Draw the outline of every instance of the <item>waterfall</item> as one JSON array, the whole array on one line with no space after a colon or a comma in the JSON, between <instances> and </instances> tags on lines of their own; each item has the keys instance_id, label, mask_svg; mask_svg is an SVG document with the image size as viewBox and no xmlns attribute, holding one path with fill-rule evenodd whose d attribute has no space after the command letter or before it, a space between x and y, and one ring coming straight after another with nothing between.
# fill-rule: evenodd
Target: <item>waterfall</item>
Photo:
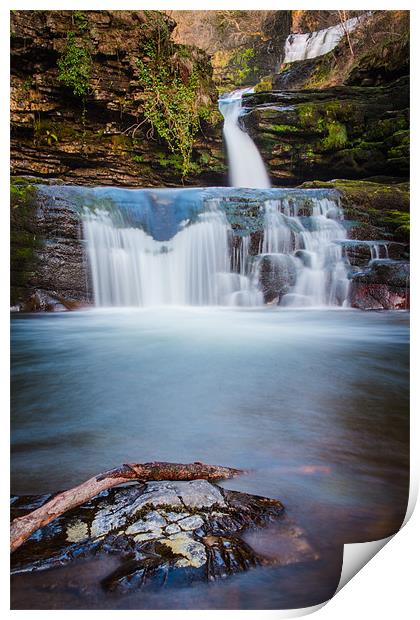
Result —
<instances>
[{"instance_id":1,"label":"waterfall","mask_svg":"<svg viewBox=\"0 0 420 620\"><path fill-rule=\"evenodd\" d=\"M231 187L252 188L270 188L270 182L264 163L258 150L251 137L240 126L239 119L242 112L242 95L247 92L253 92L253 89L236 90L223 97L219 101L219 108L224 118L223 134L225 139L228 154L229 166L229 176Z\"/></svg>"},{"instance_id":2,"label":"waterfall","mask_svg":"<svg viewBox=\"0 0 420 620\"><path fill-rule=\"evenodd\" d=\"M350 32L356 28L360 21L364 16L350 18L344 22L322 30L301 34L290 34L286 40L283 63L289 63L314 58L325 54L334 49L343 37L346 32Z\"/></svg>"},{"instance_id":3,"label":"waterfall","mask_svg":"<svg viewBox=\"0 0 420 620\"><path fill-rule=\"evenodd\" d=\"M270 295L284 306L327 306L344 305L348 290L347 265L343 258L341 246L336 242L346 238L346 231L340 221L342 214L341 209L334 200L324 198L310 201L305 206L289 200L270 200L265 202L265 224L262 253L257 259L255 268L258 273L257 279L265 288L266 301Z\"/></svg>"},{"instance_id":4,"label":"waterfall","mask_svg":"<svg viewBox=\"0 0 420 620\"><path fill-rule=\"evenodd\" d=\"M230 272L230 248L229 241L231 228L223 212L218 209L214 201L208 201L204 210L190 226L181 221L180 230L169 241L157 241L141 228L129 227L112 217L109 212L102 210L85 210L83 226L86 239L96 306L219 305L258 305L263 302L261 293L251 287L249 280L243 273Z\"/></svg>"},{"instance_id":5,"label":"waterfall","mask_svg":"<svg viewBox=\"0 0 420 620\"><path fill-rule=\"evenodd\" d=\"M109 201L111 189L90 190L95 193L95 205L83 209L83 229L95 301L99 307L118 306L144 307L177 305L186 306L260 306L264 303L286 306L339 306L345 303L348 285L347 272L350 267L343 249L346 237L338 195L332 190L293 190L277 189L248 191L226 188L179 190L114 190ZM252 215L252 229L239 225L249 202Z\"/></svg>"}]
</instances>

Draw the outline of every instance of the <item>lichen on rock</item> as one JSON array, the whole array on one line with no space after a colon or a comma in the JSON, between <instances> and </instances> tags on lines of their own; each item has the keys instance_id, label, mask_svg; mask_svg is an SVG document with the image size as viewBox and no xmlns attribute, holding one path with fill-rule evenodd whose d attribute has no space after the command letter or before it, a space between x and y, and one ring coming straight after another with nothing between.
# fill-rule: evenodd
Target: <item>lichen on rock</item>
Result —
<instances>
[{"instance_id":1,"label":"lichen on rock","mask_svg":"<svg viewBox=\"0 0 420 620\"><path fill-rule=\"evenodd\" d=\"M189 482L150 482L146 484L136 484L105 491L68 515L63 515L47 526L37 531L12 556L12 573L30 570L40 570L65 564L100 551L120 555L122 562L121 567L104 579L103 584L107 589L125 591L146 585L160 586L167 582L166 577L162 582L162 575L176 574L176 583L213 580L260 565L282 562L282 558L270 559L256 552L242 537L245 532L276 523L287 538L293 530L293 525L284 513L284 507L279 501L224 489L203 479ZM285 560L289 564L291 554L295 562L317 558L302 530L299 536L291 535L291 550ZM14 497L12 503L12 517L18 516L34 505L34 498ZM155 506L150 497L159 498Z\"/></svg>"}]
</instances>

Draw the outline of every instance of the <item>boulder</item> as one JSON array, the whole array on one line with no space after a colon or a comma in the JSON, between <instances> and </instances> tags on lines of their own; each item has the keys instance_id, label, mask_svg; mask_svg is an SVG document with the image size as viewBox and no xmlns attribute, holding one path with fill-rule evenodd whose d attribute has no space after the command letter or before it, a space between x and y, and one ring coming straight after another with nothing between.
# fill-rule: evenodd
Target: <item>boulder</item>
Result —
<instances>
[{"instance_id":1,"label":"boulder","mask_svg":"<svg viewBox=\"0 0 420 620\"><path fill-rule=\"evenodd\" d=\"M375 259L370 262L366 270L354 273L351 278L349 297L350 305L353 307L365 310L400 309L408 309L410 304L410 288L409 263L404 261L399 261L388 259Z\"/></svg>"},{"instance_id":2,"label":"boulder","mask_svg":"<svg viewBox=\"0 0 420 620\"><path fill-rule=\"evenodd\" d=\"M317 559L317 555L308 542L303 531L296 527L285 514L284 506L277 500L228 490L203 480L188 482L162 482L136 483L104 491L85 504L38 530L12 555L12 574L41 570L64 565L81 557L90 557L98 551L118 555L121 559L121 566L102 580L104 589L127 592L140 587L156 587L173 583L186 585L196 581L214 580L261 565L307 561ZM253 549L243 538L244 533L270 524L279 528L282 536L291 541L284 557L268 558ZM12 519L46 503L50 496L13 496L12 501Z\"/></svg>"},{"instance_id":3,"label":"boulder","mask_svg":"<svg viewBox=\"0 0 420 620\"><path fill-rule=\"evenodd\" d=\"M264 254L257 258L257 267L259 286L263 294L265 303L270 303L277 299L277 303L296 283L296 279L299 261L291 255L281 254Z\"/></svg>"}]
</instances>

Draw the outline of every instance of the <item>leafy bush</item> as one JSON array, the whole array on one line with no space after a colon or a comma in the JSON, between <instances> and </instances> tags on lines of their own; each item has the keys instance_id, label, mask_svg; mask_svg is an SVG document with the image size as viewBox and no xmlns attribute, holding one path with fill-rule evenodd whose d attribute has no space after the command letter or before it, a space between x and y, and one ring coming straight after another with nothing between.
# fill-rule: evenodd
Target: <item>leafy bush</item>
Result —
<instances>
[{"instance_id":1,"label":"leafy bush","mask_svg":"<svg viewBox=\"0 0 420 620\"><path fill-rule=\"evenodd\" d=\"M67 43L64 52L58 61L59 73L57 78L68 87L72 89L74 96L85 97L89 89L89 82L91 74L91 67L92 63L89 51L83 46L77 45L75 35L73 32L69 32L67 38Z\"/></svg>"},{"instance_id":2,"label":"leafy bush","mask_svg":"<svg viewBox=\"0 0 420 620\"><path fill-rule=\"evenodd\" d=\"M171 62L171 47L165 50L159 49L154 42L148 41L144 50L150 60L137 60L137 65L139 72L139 80L145 95L143 111L145 117L160 137L165 140L173 154L180 155L182 176L186 176L193 168L191 159L194 140L200 126L200 119L209 119L209 109L199 104L200 78L196 68L187 76L185 70L181 76L180 63ZM183 55L178 53L178 58Z\"/></svg>"}]
</instances>

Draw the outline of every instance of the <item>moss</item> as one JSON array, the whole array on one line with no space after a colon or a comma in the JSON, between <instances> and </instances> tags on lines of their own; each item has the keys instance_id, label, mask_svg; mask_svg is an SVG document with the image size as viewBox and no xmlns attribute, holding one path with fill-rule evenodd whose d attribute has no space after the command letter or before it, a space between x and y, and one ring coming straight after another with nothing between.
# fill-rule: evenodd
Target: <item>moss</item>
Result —
<instances>
[{"instance_id":1,"label":"moss","mask_svg":"<svg viewBox=\"0 0 420 620\"><path fill-rule=\"evenodd\" d=\"M390 223L394 227L396 232L409 235L410 233L410 213L397 210L391 210L387 216L385 216L384 220Z\"/></svg>"},{"instance_id":2,"label":"moss","mask_svg":"<svg viewBox=\"0 0 420 620\"><path fill-rule=\"evenodd\" d=\"M402 130L394 133L391 140L394 145L388 150L388 158L409 158L410 152L410 132L407 130Z\"/></svg>"},{"instance_id":3,"label":"moss","mask_svg":"<svg viewBox=\"0 0 420 620\"><path fill-rule=\"evenodd\" d=\"M33 220L36 210L36 188L26 180L11 179L10 189L11 219L10 248L11 282L11 304L14 305L20 301L31 277L36 263L36 249L40 244L35 232Z\"/></svg>"},{"instance_id":4,"label":"moss","mask_svg":"<svg viewBox=\"0 0 420 620\"><path fill-rule=\"evenodd\" d=\"M300 132L299 128L293 125L279 124L270 124L267 129L275 133L285 134L296 133Z\"/></svg>"},{"instance_id":5,"label":"moss","mask_svg":"<svg viewBox=\"0 0 420 620\"><path fill-rule=\"evenodd\" d=\"M234 49L216 51L212 57L212 63L214 71L214 77L222 93L231 88L235 88L246 83L249 84L256 81L258 69L256 61L256 56L254 48L242 46ZM269 76L266 80L272 80Z\"/></svg>"},{"instance_id":6,"label":"moss","mask_svg":"<svg viewBox=\"0 0 420 620\"><path fill-rule=\"evenodd\" d=\"M404 113L402 113L394 117L377 120L369 126L365 132L365 138L368 140L383 140L402 130L408 130L409 124L408 116Z\"/></svg>"},{"instance_id":7,"label":"moss","mask_svg":"<svg viewBox=\"0 0 420 620\"><path fill-rule=\"evenodd\" d=\"M300 123L302 125L305 127L312 127L316 126L319 118L319 114L315 105L309 103L307 104L302 104L297 106L297 110Z\"/></svg>"},{"instance_id":8,"label":"moss","mask_svg":"<svg viewBox=\"0 0 420 620\"><path fill-rule=\"evenodd\" d=\"M272 76L270 75L271 76L266 76L262 78L258 84L254 87L254 92L262 92L271 91L273 88Z\"/></svg>"},{"instance_id":9,"label":"moss","mask_svg":"<svg viewBox=\"0 0 420 620\"><path fill-rule=\"evenodd\" d=\"M347 134L346 126L344 124L334 121L327 124L328 133L327 137L323 139L321 143L323 148L327 150L331 150L338 149L346 145L348 139Z\"/></svg>"},{"instance_id":10,"label":"moss","mask_svg":"<svg viewBox=\"0 0 420 620\"><path fill-rule=\"evenodd\" d=\"M409 209L410 205L409 184L405 182L385 183L373 181L359 180L340 179L332 181L313 181L302 183L301 188L333 188L339 190L342 196L342 203L348 219L355 220L355 225L359 230L363 230L363 238L388 238L403 242L409 242Z\"/></svg>"}]
</instances>

